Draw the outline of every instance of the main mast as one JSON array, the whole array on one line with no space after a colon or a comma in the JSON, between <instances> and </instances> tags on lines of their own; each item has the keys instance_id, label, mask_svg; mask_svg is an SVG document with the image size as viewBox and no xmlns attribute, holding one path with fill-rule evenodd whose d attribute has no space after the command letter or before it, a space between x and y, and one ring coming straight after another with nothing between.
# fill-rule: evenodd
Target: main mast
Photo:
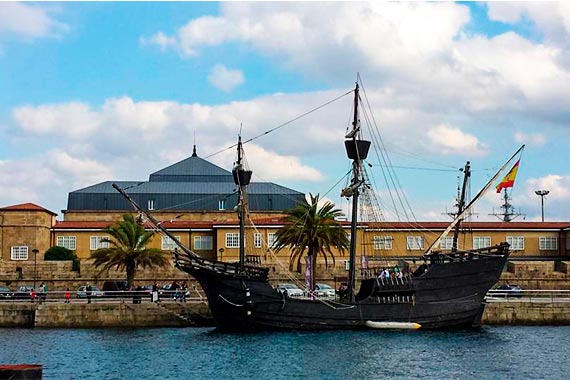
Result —
<instances>
[{"instance_id":1,"label":"main mast","mask_svg":"<svg viewBox=\"0 0 570 380\"><path fill-rule=\"evenodd\" d=\"M360 139L361 135L358 114L359 86L356 82L354 101L354 112L352 125L352 129L345 137L345 146L348 158L353 160L352 167L352 177L350 185L341 192L341 196L349 197L353 196L352 203L351 236L350 243L349 271L348 286L348 298L349 302L354 302L355 289L356 248L358 213L358 209L359 187L365 182L362 178L362 162L367 156L370 146L370 141Z\"/></svg>"},{"instance_id":2,"label":"main mast","mask_svg":"<svg viewBox=\"0 0 570 380\"><path fill-rule=\"evenodd\" d=\"M240 270L243 270L245 263L245 221L247 209L247 200L246 187L250 182L252 174L252 170L245 170L243 163L243 148L240 134L238 139L237 152L237 160L232 171L234 182L238 187L238 203L236 207L239 220L239 262Z\"/></svg>"}]
</instances>

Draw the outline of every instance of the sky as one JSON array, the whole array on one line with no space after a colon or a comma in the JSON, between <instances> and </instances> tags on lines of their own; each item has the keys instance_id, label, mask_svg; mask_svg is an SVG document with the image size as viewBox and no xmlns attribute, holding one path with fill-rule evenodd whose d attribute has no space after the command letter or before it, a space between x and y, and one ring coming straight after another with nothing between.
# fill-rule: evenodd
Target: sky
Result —
<instances>
[{"instance_id":1,"label":"sky","mask_svg":"<svg viewBox=\"0 0 570 380\"><path fill-rule=\"evenodd\" d=\"M396 168L399 182L419 221L448 220L457 194L459 170L469 160L472 168L471 193L475 194L520 145L525 144L514 188L508 190L516 211L523 214L516 220L537 221L541 219L541 202L534 190L549 189L544 208L546 221L570 221L570 3L514 2L371 2L0 2L0 208L30 201L60 214L66 207L68 193L106 180L148 180L149 174L190 156L196 143L198 155L230 171L236 150L223 150L235 143L240 129L245 140L277 127L352 90L358 73L391 162ZM253 181L270 181L307 193L320 194L345 210L347 203L333 187L350 168L342 146L353 102L350 95L245 145L247 161L254 172ZM475 208L474 220L499 220L491 214L497 211L503 199L492 190ZM372 172L381 166L374 156L368 158Z\"/></svg>"}]
</instances>

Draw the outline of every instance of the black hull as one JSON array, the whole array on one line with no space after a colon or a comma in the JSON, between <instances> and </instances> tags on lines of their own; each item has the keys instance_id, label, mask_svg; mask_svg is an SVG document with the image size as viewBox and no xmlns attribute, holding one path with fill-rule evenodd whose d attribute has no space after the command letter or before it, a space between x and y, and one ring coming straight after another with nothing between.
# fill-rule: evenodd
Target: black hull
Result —
<instances>
[{"instance_id":1,"label":"black hull","mask_svg":"<svg viewBox=\"0 0 570 380\"><path fill-rule=\"evenodd\" d=\"M289 298L277 293L266 278L260 278L190 265L178 265L182 269L195 277L204 289L212 315L219 329L239 331L258 330L316 330L339 329L365 329L367 321L384 322L415 322L428 329L464 327L479 327L484 308L484 298L488 290L497 282L506 262L508 254L500 255L482 255L476 254L460 260L433 260L424 273L411 276L403 281L384 284L375 279L363 280L356 302L350 303L334 301Z\"/></svg>"}]
</instances>

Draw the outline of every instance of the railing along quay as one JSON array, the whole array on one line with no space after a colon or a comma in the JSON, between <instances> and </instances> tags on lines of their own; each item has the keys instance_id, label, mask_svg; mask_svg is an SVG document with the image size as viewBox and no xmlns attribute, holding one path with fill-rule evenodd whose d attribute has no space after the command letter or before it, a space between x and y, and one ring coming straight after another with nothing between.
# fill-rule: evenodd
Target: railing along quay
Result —
<instances>
[{"instance_id":1,"label":"railing along quay","mask_svg":"<svg viewBox=\"0 0 570 380\"><path fill-rule=\"evenodd\" d=\"M85 291L49 291L46 293L35 292L32 299L32 294L14 291L0 293L0 302L13 302L42 303L46 302L51 303L122 303L131 302L135 303L148 302L153 302L153 295L151 291L93 291L88 296ZM162 290L158 292L158 301L163 302L186 302L193 303L206 302L206 297L201 289L192 289L185 292L181 291L176 291ZM69 294L69 300L65 297Z\"/></svg>"},{"instance_id":2,"label":"railing along quay","mask_svg":"<svg viewBox=\"0 0 570 380\"><path fill-rule=\"evenodd\" d=\"M542 303L565 302L570 302L570 290L490 290L485 297L485 302L521 302Z\"/></svg>"},{"instance_id":3,"label":"railing along quay","mask_svg":"<svg viewBox=\"0 0 570 380\"><path fill-rule=\"evenodd\" d=\"M69 292L65 291L50 291L46 293L36 293L33 300L29 294L14 292L4 293L0 294L0 302L35 302L33 303L53 302L66 303L66 293L70 293L69 303L86 303L90 302L102 303L133 302L137 303L144 302L152 302L152 292L146 291L112 291L106 292L98 291L88 297L84 292L73 291ZM486 294L485 301L489 303L504 302L532 302L537 303L570 302L570 290L491 290ZM171 291L165 290L159 291L158 300L161 302L206 302L206 297L201 289L191 289L185 293L178 291Z\"/></svg>"}]
</instances>

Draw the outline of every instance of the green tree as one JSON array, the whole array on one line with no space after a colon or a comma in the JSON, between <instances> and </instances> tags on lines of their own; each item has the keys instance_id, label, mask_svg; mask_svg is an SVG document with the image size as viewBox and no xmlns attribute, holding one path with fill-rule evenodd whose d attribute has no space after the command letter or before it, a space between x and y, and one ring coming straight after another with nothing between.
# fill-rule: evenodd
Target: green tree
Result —
<instances>
[{"instance_id":1,"label":"green tree","mask_svg":"<svg viewBox=\"0 0 570 380\"><path fill-rule=\"evenodd\" d=\"M314 290L316 264L318 255L324 256L326 266L331 258L334 265L335 260L333 247L343 252L350 246L347 234L342 227L337 218L344 216L340 209L335 209L335 205L327 201L319 208L319 195L314 196L310 193L310 203L305 200L301 201L292 209L285 211L285 225L276 232L274 247L279 251L286 247L290 248L291 252L290 261L290 269L292 270L296 264L298 271L305 255L311 258L312 276L310 287Z\"/></svg>"},{"instance_id":2,"label":"green tree","mask_svg":"<svg viewBox=\"0 0 570 380\"><path fill-rule=\"evenodd\" d=\"M72 270L76 271L80 271L80 262L75 253L67 248L58 246L52 246L45 252L44 256L44 260L48 261L52 260L59 261L72 261Z\"/></svg>"},{"instance_id":3,"label":"green tree","mask_svg":"<svg viewBox=\"0 0 570 380\"><path fill-rule=\"evenodd\" d=\"M94 265L97 267L103 266L104 271L114 268L126 271L128 286L131 287L138 267L147 268L151 268L157 266L163 267L168 264L168 260L164 251L154 248L146 248L146 246L154 234L154 232L145 230L144 227L136 223L132 214L124 214L122 220L104 229L104 231L112 237L110 238L102 239L102 242L109 242L110 248L101 248L91 253L91 256L94 260Z\"/></svg>"}]
</instances>

